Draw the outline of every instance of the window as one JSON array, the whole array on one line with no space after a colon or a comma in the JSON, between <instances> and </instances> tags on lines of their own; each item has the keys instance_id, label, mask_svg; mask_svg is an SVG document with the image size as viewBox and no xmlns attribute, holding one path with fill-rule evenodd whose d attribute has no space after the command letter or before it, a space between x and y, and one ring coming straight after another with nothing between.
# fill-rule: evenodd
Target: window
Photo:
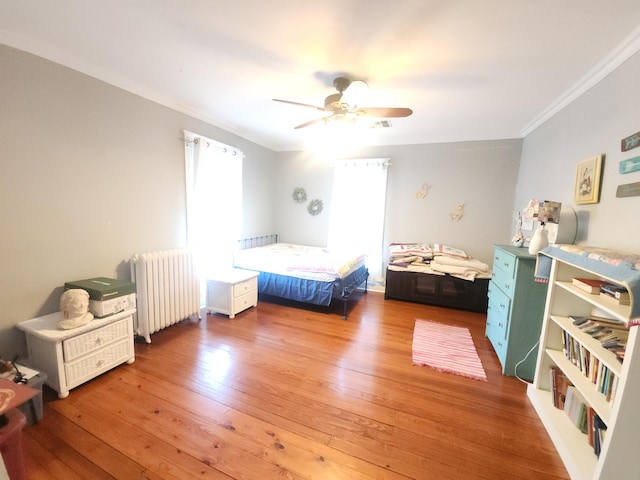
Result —
<instances>
[{"instance_id":1,"label":"window","mask_svg":"<svg viewBox=\"0 0 640 480\"><path fill-rule=\"evenodd\" d=\"M243 153L237 149L189 132L185 132L187 216L187 234L189 247L196 252L200 276L204 279L213 271L232 266L234 248L241 231L242 207L242 171Z\"/></svg>"},{"instance_id":2,"label":"window","mask_svg":"<svg viewBox=\"0 0 640 480\"><path fill-rule=\"evenodd\" d=\"M368 255L366 263L370 273L370 282L383 283L383 234L386 199L388 159L337 160L334 165L334 177L328 241L328 248L334 250L362 250Z\"/></svg>"}]
</instances>

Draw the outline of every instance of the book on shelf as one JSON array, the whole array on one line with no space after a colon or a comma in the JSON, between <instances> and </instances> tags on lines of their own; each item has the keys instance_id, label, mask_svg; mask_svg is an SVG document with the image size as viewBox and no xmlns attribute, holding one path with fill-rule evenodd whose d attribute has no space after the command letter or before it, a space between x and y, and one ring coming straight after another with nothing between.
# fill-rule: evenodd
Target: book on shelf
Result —
<instances>
[{"instance_id":1,"label":"book on shelf","mask_svg":"<svg viewBox=\"0 0 640 480\"><path fill-rule=\"evenodd\" d=\"M593 294L600 294L601 288L606 282L602 280L596 279L577 277L573 277L572 282L574 286L588 293Z\"/></svg>"},{"instance_id":2,"label":"book on shelf","mask_svg":"<svg viewBox=\"0 0 640 480\"><path fill-rule=\"evenodd\" d=\"M598 415L594 415L593 420L593 443L594 453L599 457L602 445L607 429L606 425Z\"/></svg>"},{"instance_id":3,"label":"book on shelf","mask_svg":"<svg viewBox=\"0 0 640 480\"><path fill-rule=\"evenodd\" d=\"M628 330L628 325L624 322L619 320L606 317L591 315L587 318L590 320L602 324L606 324L613 328L614 327L618 328L622 328Z\"/></svg>"},{"instance_id":4,"label":"book on shelf","mask_svg":"<svg viewBox=\"0 0 640 480\"><path fill-rule=\"evenodd\" d=\"M572 322L574 325L578 326L583 324L589 321L589 317L585 316L578 316L570 315L569 318Z\"/></svg>"},{"instance_id":5,"label":"book on shelf","mask_svg":"<svg viewBox=\"0 0 640 480\"><path fill-rule=\"evenodd\" d=\"M605 282L600 288L600 293L605 295L616 300L620 305L630 305L630 296L628 290L624 287L619 285L615 285L610 283Z\"/></svg>"},{"instance_id":6,"label":"book on shelf","mask_svg":"<svg viewBox=\"0 0 640 480\"><path fill-rule=\"evenodd\" d=\"M567 389L571 382L562 371L555 365L550 368L550 374L552 390L553 406L564 411Z\"/></svg>"},{"instance_id":7,"label":"book on shelf","mask_svg":"<svg viewBox=\"0 0 640 480\"><path fill-rule=\"evenodd\" d=\"M573 385L568 385L564 408L565 413L567 414L570 420L574 425L577 428L582 432L586 434L588 433L587 424L587 406L586 402L578 391Z\"/></svg>"}]
</instances>

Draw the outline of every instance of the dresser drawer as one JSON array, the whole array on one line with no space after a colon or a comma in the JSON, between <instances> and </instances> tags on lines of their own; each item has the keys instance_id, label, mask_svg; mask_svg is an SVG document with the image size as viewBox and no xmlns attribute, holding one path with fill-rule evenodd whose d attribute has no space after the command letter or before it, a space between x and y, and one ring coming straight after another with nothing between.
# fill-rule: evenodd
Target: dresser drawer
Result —
<instances>
[{"instance_id":1,"label":"dresser drawer","mask_svg":"<svg viewBox=\"0 0 640 480\"><path fill-rule=\"evenodd\" d=\"M496 338L499 337L503 339L507 338L511 300L508 296L507 296L491 282L490 287L489 301L487 313L487 332L491 331L496 332Z\"/></svg>"},{"instance_id":2,"label":"dresser drawer","mask_svg":"<svg viewBox=\"0 0 640 480\"><path fill-rule=\"evenodd\" d=\"M238 297L253 291L257 291L257 276L248 280L233 285L233 296Z\"/></svg>"},{"instance_id":3,"label":"dresser drawer","mask_svg":"<svg viewBox=\"0 0 640 480\"><path fill-rule=\"evenodd\" d=\"M66 382L69 388L73 388L98 375L130 359L133 355L133 343L132 339L127 338L116 343L100 349L85 357L74 362L65 363L65 368Z\"/></svg>"},{"instance_id":4,"label":"dresser drawer","mask_svg":"<svg viewBox=\"0 0 640 480\"><path fill-rule=\"evenodd\" d=\"M513 278L515 275L515 269L517 261L516 257L500 249L495 249L494 254L493 265L493 269L494 273L498 271L502 272L505 276Z\"/></svg>"},{"instance_id":5,"label":"dresser drawer","mask_svg":"<svg viewBox=\"0 0 640 480\"><path fill-rule=\"evenodd\" d=\"M125 339L132 334L129 324L129 319L124 319L105 327L82 334L67 340L63 341L63 351L65 362L69 362L97 349L121 339Z\"/></svg>"},{"instance_id":6,"label":"dresser drawer","mask_svg":"<svg viewBox=\"0 0 640 480\"><path fill-rule=\"evenodd\" d=\"M504 271L496 268L493 272L492 280L494 291L496 287L499 289L511 299L514 297L516 280L512 275Z\"/></svg>"},{"instance_id":7,"label":"dresser drawer","mask_svg":"<svg viewBox=\"0 0 640 480\"><path fill-rule=\"evenodd\" d=\"M501 337L498 333L492 335L489 331L486 336L490 340L496 354L501 364L504 368L506 361L508 343L506 339Z\"/></svg>"},{"instance_id":8,"label":"dresser drawer","mask_svg":"<svg viewBox=\"0 0 640 480\"><path fill-rule=\"evenodd\" d=\"M501 363L504 368L506 358L508 343L508 317L502 307L496 303L492 296L490 299L487 314L486 336L490 340Z\"/></svg>"}]
</instances>

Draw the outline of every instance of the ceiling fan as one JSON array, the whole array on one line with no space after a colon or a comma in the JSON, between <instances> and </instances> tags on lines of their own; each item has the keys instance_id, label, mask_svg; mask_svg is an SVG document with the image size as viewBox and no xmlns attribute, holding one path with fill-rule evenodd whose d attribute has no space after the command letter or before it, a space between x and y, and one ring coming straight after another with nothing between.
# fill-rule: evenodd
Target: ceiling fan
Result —
<instances>
[{"instance_id":1,"label":"ceiling fan","mask_svg":"<svg viewBox=\"0 0 640 480\"><path fill-rule=\"evenodd\" d=\"M357 80L353 81L345 77L338 77L334 79L333 84L338 93L332 94L326 97L324 103L323 107L291 101L278 99L273 99L274 101L306 107L329 113L329 114L304 123L293 128L298 129L303 128L317 123L324 122L325 124L336 121L355 122L359 117L380 118L392 118L407 117L414 112L408 108L366 107L359 106L357 98L362 91L367 88L367 84L363 81Z\"/></svg>"}]
</instances>

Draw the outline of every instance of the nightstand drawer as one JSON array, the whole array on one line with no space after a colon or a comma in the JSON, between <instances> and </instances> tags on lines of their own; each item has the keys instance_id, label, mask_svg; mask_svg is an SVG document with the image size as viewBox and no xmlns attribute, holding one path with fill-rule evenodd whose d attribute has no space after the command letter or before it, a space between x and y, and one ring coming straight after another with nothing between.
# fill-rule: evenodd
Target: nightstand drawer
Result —
<instances>
[{"instance_id":1,"label":"nightstand drawer","mask_svg":"<svg viewBox=\"0 0 640 480\"><path fill-rule=\"evenodd\" d=\"M128 323L128 319L124 319L110 325L89 332L64 341L63 346L64 360L67 362L71 361L95 350L119 340L132 336Z\"/></svg>"},{"instance_id":2,"label":"nightstand drawer","mask_svg":"<svg viewBox=\"0 0 640 480\"><path fill-rule=\"evenodd\" d=\"M243 295L257 290L257 277L255 277L237 284L233 285L233 296L238 297Z\"/></svg>"},{"instance_id":3,"label":"nightstand drawer","mask_svg":"<svg viewBox=\"0 0 640 480\"><path fill-rule=\"evenodd\" d=\"M493 268L493 272L500 271L506 276L513 278L515 275L515 270L517 259L513 256L503 250L497 249L494 251Z\"/></svg>"},{"instance_id":4,"label":"nightstand drawer","mask_svg":"<svg viewBox=\"0 0 640 480\"><path fill-rule=\"evenodd\" d=\"M126 361L133 356L133 343L130 339L126 339L101 349L90 355L74 362L66 363L64 367L65 371L66 381L68 388L73 388L109 369Z\"/></svg>"},{"instance_id":5,"label":"nightstand drawer","mask_svg":"<svg viewBox=\"0 0 640 480\"><path fill-rule=\"evenodd\" d=\"M247 309L253 306L257 303L257 291L254 290L247 293L238 297L234 300L233 313L238 313Z\"/></svg>"}]
</instances>

